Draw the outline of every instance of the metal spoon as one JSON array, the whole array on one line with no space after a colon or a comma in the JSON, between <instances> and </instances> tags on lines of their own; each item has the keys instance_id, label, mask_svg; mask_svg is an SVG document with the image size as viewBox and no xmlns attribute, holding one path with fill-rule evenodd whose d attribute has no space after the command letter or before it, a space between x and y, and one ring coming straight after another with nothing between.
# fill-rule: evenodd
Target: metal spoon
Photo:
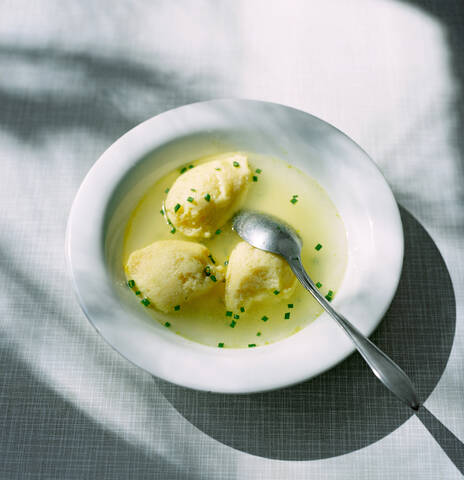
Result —
<instances>
[{"instance_id":1,"label":"metal spoon","mask_svg":"<svg viewBox=\"0 0 464 480\"><path fill-rule=\"evenodd\" d=\"M400 399L405 402L414 410L418 410L420 404L412 382L399 366L395 364L392 360L357 329L343 316L337 312L321 294L305 270L301 260L301 254L302 240L291 227L279 219L269 215L251 211L240 211L233 220L233 228L242 239L259 249L281 255L289 264L292 270L300 282L315 298L319 303L345 331L373 372L386 387Z\"/></svg>"}]
</instances>

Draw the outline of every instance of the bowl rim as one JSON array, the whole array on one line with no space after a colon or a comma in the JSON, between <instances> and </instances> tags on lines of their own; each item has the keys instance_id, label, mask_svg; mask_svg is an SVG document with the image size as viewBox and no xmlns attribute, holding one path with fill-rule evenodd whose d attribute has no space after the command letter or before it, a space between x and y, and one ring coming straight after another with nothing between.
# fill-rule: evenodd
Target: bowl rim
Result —
<instances>
[{"instance_id":1,"label":"bowl rim","mask_svg":"<svg viewBox=\"0 0 464 480\"><path fill-rule=\"evenodd\" d=\"M383 174L367 153L347 135L329 123L309 113L281 104L256 100L232 98L211 100L189 104L166 111L148 119L134 127L118 139L102 154L91 168L80 185L70 210L66 228L65 241L66 262L78 303L89 321L94 328L113 349L133 364L154 375L187 388L222 393L253 393L272 390L290 386L312 378L335 366L356 350L347 338L339 344L340 349L335 357L304 373L300 371L295 374L272 376L257 384L246 380L240 384L227 385L203 378L192 378L185 375L172 375L164 368L160 370L158 365L148 367L128 353L108 335L107 324L100 324L98 316L89 306L88 295L83 285L83 275L77 272L77 263L80 259L77 253L75 242L76 232L82 224L82 203L90 188L89 183L104 161L112 157L123 146L122 155L129 152L133 161L149 153L143 141L141 146L134 141L154 122L163 122L166 117L181 115L187 111L191 114L197 107L219 108L225 105L232 105L242 108L258 108L262 106L273 109L284 109L288 114L303 115L318 123L347 142L363 161L363 166L368 166L375 174L383 196L390 209L388 213L390 225L395 235L396 254L389 266L392 276L388 290L383 298L383 302L375 320L366 325L358 326L364 335L370 335L378 325L389 307L398 287L402 268L404 249L403 229L398 206L391 190ZM182 348L187 345L192 351L209 354L213 351L223 357L243 357L247 362L252 361L259 351L265 349L269 351L292 340L297 334L275 343L254 349L220 349L199 344L176 336ZM159 147L170 138L150 139L151 151ZM132 162L128 162L125 171L119 171L118 179L122 179L129 170ZM322 314L318 320L324 317L335 324L326 314ZM101 238L101 231L92 239ZM162 336L167 335L160 330L158 334ZM168 335L174 336L170 331Z\"/></svg>"}]
</instances>

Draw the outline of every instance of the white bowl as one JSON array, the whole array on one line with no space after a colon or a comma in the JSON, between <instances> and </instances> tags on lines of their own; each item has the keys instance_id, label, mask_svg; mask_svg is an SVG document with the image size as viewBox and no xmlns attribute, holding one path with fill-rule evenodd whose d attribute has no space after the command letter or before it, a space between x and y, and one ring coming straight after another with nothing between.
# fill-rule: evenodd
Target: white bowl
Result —
<instances>
[{"instance_id":1,"label":"white bowl","mask_svg":"<svg viewBox=\"0 0 464 480\"><path fill-rule=\"evenodd\" d=\"M91 322L104 339L127 359L152 374L174 383L195 389L228 393L248 393L280 388L311 378L332 367L354 351L354 346L339 326L326 313L295 335L271 345L249 349L219 349L192 342L172 333L149 316L126 288L122 265L122 239L129 215L149 186L170 170L202 156L233 150L245 150L276 156L314 177L326 190L344 221L348 243L348 264L344 279L333 305L368 336L379 323L391 302L399 281L403 257L403 231L398 208L390 188L377 168L364 151L340 131L312 115L281 105L256 101L232 99L197 103L172 110L145 121L116 141L97 161L84 180L75 198L68 222L66 245L67 257L80 305Z\"/></svg>"}]
</instances>

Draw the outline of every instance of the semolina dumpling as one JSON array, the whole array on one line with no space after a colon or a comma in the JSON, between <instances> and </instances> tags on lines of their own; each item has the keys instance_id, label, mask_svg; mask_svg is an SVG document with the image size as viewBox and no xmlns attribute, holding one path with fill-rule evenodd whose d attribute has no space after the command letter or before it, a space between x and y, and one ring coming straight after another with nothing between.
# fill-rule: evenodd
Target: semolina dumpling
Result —
<instances>
[{"instance_id":1,"label":"semolina dumpling","mask_svg":"<svg viewBox=\"0 0 464 480\"><path fill-rule=\"evenodd\" d=\"M280 256L257 249L245 242L239 242L230 255L226 278L225 301L228 309L235 311L242 307L246 308L252 305L277 295L281 298L288 298L293 292L297 284L297 280L286 261Z\"/></svg>"},{"instance_id":2,"label":"semolina dumpling","mask_svg":"<svg viewBox=\"0 0 464 480\"><path fill-rule=\"evenodd\" d=\"M212 236L218 228L225 224L241 206L245 198L249 186L250 172L246 155L232 154L230 156L203 164L189 170L176 179L170 190L165 202L166 213L169 219L176 228L185 235L189 237L208 238Z\"/></svg>"},{"instance_id":3,"label":"semolina dumpling","mask_svg":"<svg viewBox=\"0 0 464 480\"><path fill-rule=\"evenodd\" d=\"M148 298L152 305L163 312L172 312L176 306L184 304L210 291L218 282L224 280L223 267L216 267L209 258L210 252L204 245L187 241L171 240L165 240L155 242L144 248L132 252L125 267L128 278L134 280L138 289L144 297Z\"/></svg>"}]
</instances>

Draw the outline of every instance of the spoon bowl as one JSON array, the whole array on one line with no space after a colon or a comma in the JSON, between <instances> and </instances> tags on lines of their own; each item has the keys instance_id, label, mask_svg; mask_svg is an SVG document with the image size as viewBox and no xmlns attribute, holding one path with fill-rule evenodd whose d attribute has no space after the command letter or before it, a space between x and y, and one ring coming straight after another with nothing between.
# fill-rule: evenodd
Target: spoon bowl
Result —
<instances>
[{"instance_id":1,"label":"spoon bowl","mask_svg":"<svg viewBox=\"0 0 464 480\"><path fill-rule=\"evenodd\" d=\"M233 228L241 238L256 248L284 256L286 258L295 258L300 256L302 245L302 240L290 225L270 215L247 210L243 210L233 219Z\"/></svg>"}]
</instances>

